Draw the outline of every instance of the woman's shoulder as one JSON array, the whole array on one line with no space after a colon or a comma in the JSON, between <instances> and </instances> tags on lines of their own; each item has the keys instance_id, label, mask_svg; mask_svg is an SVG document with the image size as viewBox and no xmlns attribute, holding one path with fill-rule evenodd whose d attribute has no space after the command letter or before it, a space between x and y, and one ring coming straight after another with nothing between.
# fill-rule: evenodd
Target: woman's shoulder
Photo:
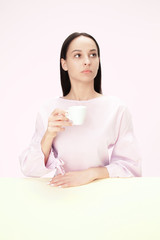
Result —
<instances>
[{"instance_id":1,"label":"woman's shoulder","mask_svg":"<svg viewBox=\"0 0 160 240\"><path fill-rule=\"evenodd\" d=\"M104 96L104 102L102 106L103 110L107 112L108 115L110 113L116 116L122 116L124 114L128 116L131 115L130 111L126 102L122 99L116 96L110 95L108 96Z\"/></svg>"},{"instance_id":2,"label":"woman's shoulder","mask_svg":"<svg viewBox=\"0 0 160 240\"><path fill-rule=\"evenodd\" d=\"M103 99L106 104L108 105L120 107L127 107L127 105L125 101L117 96L111 95L103 95Z\"/></svg>"}]
</instances>

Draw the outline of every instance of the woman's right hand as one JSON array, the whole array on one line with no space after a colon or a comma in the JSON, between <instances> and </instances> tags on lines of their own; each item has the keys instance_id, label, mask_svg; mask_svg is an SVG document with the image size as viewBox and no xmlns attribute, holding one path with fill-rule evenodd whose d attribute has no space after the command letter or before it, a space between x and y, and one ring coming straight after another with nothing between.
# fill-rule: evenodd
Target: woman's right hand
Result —
<instances>
[{"instance_id":1,"label":"woman's right hand","mask_svg":"<svg viewBox=\"0 0 160 240\"><path fill-rule=\"evenodd\" d=\"M48 122L47 133L53 137L57 137L55 136L60 132L64 131L66 126L71 126L72 124L72 123L65 115L65 111L60 109L55 109L51 114L48 120Z\"/></svg>"}]
</instances>

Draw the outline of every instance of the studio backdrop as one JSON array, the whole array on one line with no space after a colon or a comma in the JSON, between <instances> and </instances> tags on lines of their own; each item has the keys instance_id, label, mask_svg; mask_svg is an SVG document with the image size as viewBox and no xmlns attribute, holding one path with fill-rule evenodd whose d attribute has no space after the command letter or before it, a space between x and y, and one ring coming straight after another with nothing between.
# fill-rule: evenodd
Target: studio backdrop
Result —
<instances>
[{"instance_id":1,"label":"studio backdrop","mask_svg":"<svg viewBox=\"0 0 160 240\"><path fill-rule=\"evenodd\" d=\"M134 131L138 141L142 157L142 162L143 176L160 176L160 95L159 93L160 85L160 1L156 0L136 0L132 1L124 0L83 0L79 1L69 0L68 1L62 0L30 0L26 1L16 0L0 0L0 177L24 177L20 170L18 156L29 144L34 132L35 123L37 111L43 102L53 97L62 96L60 81L59 61L61 45L66 37L70 34L76 31L81 32L86 32L94 36L99 44L101 52L102 78L102 86L103 94L116 96L125 101L129 108L132 115L134 127Z\"/></svg>"}]
</instances>

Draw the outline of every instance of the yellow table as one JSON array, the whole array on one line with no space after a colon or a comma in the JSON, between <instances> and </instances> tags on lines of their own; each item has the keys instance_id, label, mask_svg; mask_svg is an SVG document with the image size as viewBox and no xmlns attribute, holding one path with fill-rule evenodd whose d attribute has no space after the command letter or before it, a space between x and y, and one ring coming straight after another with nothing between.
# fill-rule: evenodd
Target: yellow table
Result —
<instances>
[{"instance_id":1,"label":"yellow table","mask_svg":"<svg viewBox=\"0 0 160 240\"><path fill-rule=\"evenodd\" d=\"M108 179L98 180L87 185L65 189L61 188L47 186L48 178L0 178L0 240L51 240L55 239L62 240L124 240L160 240L160 178L150 178Z\"/></svg>"}]
</instances>

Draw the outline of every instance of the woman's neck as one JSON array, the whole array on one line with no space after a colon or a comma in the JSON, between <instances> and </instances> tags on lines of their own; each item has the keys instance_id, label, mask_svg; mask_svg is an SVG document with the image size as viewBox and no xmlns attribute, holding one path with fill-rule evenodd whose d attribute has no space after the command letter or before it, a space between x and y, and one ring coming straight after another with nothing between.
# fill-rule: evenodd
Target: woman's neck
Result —
<instances>
[{"instance_id":1,"label":"woman's neck","mask_svg":"<svg viewBox=\"0 0 160 240\"><path fill-rule=\"evenodd\" d=\"M102 96L102 94L100 94L95 91L92 93L88 94L82 93L84 94L75 93L71 91L70 90L69 94L64 97L65 99L74 100L87 100L95 98Z\"/></svg>"},{"instance_id":2,"label":"woman's neck","mask_svg":"<svg viewBox=\"0 0 160 240\"><path fill-rule=\"evenodd\" d=\"M98 93L94 90L93 82L92 84L81 84L83 83L77 84L73 84L72 82L71 86L71 90L70 91L64 98L72 100L87 100L92 99L98 97L103 95Z\"/></svg>"}]
</instances>

